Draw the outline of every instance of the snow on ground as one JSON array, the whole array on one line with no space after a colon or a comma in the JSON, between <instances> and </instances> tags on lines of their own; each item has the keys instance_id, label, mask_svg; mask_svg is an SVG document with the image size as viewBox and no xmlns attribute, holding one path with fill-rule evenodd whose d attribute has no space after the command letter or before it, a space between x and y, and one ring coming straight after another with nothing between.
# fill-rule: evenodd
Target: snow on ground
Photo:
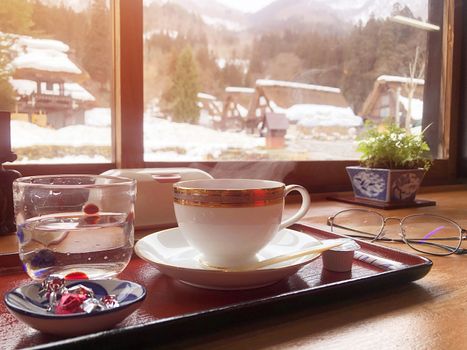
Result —
<instances>
[{"instance_id":1,"label":"snow on ground","mask_svg":"<svg viewBox=\"0 0 467 350\"><path fill-rule=\"evenodd\" d=\"M271 155L270 159L319 160L348 159L357 159L358 155L355 151L355 142L351 140L338 140L326 141L313 139L310 135L303 135L294 124L290 126L286 134L287 145L285 149L265 151L265 138L240 132L224 132L197 125L182 123L176 123L160 118L145 118L144 129L145 161L201 161L213 159L219 159L223 152L235 150L237 159L241 161L244 154ZM69 126L59 129L45 128L26 122L14 120L11 122L12 148L18 151L22 148L35 147L40 151L40 146L59 146L80 147L84 146L111 147L111 130L109 126L87 125L79 125ZM17 163L87 163L110 162L103 155L71 155L61 158L20 159ZM98 119L108 114L108 109L96 110L89 113Z\"/></svg>"},{"instance_id":2,"label":"snow on ground","mask_svg":"<svg viewBox=\"0 0 467 350\"><path fill-rule=\"evenodd\" d=\"M150 161L182 161L205 160L207 155L218 156L225 150L229 148L236 148L248 150L264 146L266 141L258 136L248 135L243 133L227 132L221 132L200 126L182 123L173 123L164 119L152 118L144 122L145 156L145 160ZM180 148L185 149L185 154L175 151Z\"/></svg>"},{"instance_id":3,"label":"snow on ground","mask_svg":"<svg viewBox=\"0 0 467 350\"><path fill-rule=\"evenodd\" d=\"M85 124L89 126L103 126L110 127L111 125L111 112L110 108L100 108L99 107L88 110L85 111Z\"/></svg>"},{"instance_id":4,"label":"snow on ground","mask_svg":"<svg viewBox=\"0 0 467 350\"><path fill-rule=\"evenodd\" d=\"M89 145L100 146L110 146L111 142L111 137L110 128L104 128L81 125L68 126L60 129L44 128L34 124L22 121L13 120L11 123L11 133L12 137L11 142L13 148L18 148L49 145L58 146L69 146L76 147Z\"/></svg>"}]
</instances>

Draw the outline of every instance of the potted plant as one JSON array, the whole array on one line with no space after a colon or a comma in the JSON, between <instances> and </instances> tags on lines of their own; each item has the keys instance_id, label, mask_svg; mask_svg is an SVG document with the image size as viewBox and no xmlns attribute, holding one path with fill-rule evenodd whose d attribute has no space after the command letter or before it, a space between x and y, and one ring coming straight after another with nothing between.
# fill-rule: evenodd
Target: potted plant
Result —
<instances>
[{"instance_id":1,"label":"potted plant","mask_svg":"<svg viewBox=\"0 0 467 350\"><path fill-rule=\"evenodd\" d=\"M428 145L425 140L424 131L418 134L411 134L404 129L394 124L370 128L359 138L357 150L361 153L361 166L351 166L346 168L351 181L355 197L384 202L398 202L402 201L409 202L414 201L418 189L426 172L430 167L432 163Z\"/></svg>"}]
</instances>

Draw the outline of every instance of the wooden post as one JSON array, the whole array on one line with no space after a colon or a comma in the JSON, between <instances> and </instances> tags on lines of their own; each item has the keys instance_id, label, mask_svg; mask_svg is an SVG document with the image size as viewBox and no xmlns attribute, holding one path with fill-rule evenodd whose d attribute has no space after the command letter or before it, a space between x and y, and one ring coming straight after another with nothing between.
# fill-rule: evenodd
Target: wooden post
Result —
<instances>
[{"instance_id":1,"label":"wooden post","mask_svg":"<svg viewBox=\"0 0 467 350\"><path fill-rule=\"evenodd\" d=\"M118 0L113 2L114 20L113 26L114 36L114 63L113 95L115 110L113 121L113 143L116 148L114 153L116 157L115 161L117 168L139 168L144 167L144 147L143 126L144 104L143 77L143 7L142 0Z\"/></svg>"}]
</instances>

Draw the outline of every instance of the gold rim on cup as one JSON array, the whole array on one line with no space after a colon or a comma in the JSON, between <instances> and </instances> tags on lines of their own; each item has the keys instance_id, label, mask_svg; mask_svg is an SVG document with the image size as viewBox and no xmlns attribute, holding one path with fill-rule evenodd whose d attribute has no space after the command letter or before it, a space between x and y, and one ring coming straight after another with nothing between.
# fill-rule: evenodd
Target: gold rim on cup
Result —
<instances>
[{"instance_id":1,"label":"gold rim on cup","mask_svg":"<svg viewBox=\"0 0 467 350\"><path fill-rule=\"evenodd\" d=\"M174 185L174 202L181 205L221 208L236 207L258 207L278 204L282 203L284 196L285 186L263 189L265 188L247 189L228 189L224 190L212 189L208 189L188 188L181 186Z\"/></svg>"}]
</instances>

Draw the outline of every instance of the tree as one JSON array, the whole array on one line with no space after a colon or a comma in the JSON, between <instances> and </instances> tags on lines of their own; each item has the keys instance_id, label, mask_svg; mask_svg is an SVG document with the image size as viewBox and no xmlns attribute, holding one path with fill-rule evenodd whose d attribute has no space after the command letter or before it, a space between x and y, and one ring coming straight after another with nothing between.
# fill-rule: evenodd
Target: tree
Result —
<instances>
[{"instance_id":1,"label":"tree","mask_svg":"<svg viewBox=\"0 0 467 350\"><path fill-rule=\"evenodd\" d=\"M229 61L221 71L221 79L223 83L224 86L239 86L243 85L244 77L244 75L242 71L242 68L237 66L235 63L229 63Z\"/></svg>"},{"instance_id":2,"label":"tree","mask_svg":"<svg viewBox=\"0 0 467 350\"><path fill-rule=\"evenodd\" d=\"M101 84L101 88L105 88L105 85L110 82L112 54L111 47L111 28L109 10L106 5L106 2L101 0L93 0L89 12L90 20L90 24L87 36L88 40L86 42L84 49L83 65L93 80Z\"/></svg>"},{"instance_id":3,"label":"tree","mask_svg":"<svg viewBox=\"0 0 467 350\"><path fill-rule=\"evenodd\" d=\"M26 0L2 0L0 8L0 32L7 33L24 34L28 34L33 23L32 18L33 9L31 3Z\"/></svg>"},{"instance_id":4,"label":"tree","mask_svg":"<svg viewBox=\"0 0 467 350\"><path fill-rule=\"evenodd\" d=\"M174 122L186 122L194 124L198 123L199 119L199 108L197 104L197 94L199 89L199 85L197 69L195 61L193 57L191 48L187 47L181 53L177 60L175 71L173 76L170 96L172 101L172 106L171 110Z\"/></svg>"},{"instance_id":5,"label":"tree","mask_svg":"<svg viewBox=\"0 0 467 350\"><path fill-rule=\"evenodd\" d=\"M10 48L11 42L7 35L0 35L0 110L12 111L15 102L14 99L14 92L12 87L9 82L9 78L11 75L11 70L9 67L12 57Z\"/></svg>"},{"instance_id":6,"label":"tree","mask_svg":"<svg viewBox=\"0 0 467 350\"><path fill-rule=\"evenodd\" d=\"M12 87L9 82L12 72L12 68L10 64L14 57L10 47L14 44L15 37L11 34L24 34L28 33L32 25L32 6L27 0L2 0L0 8L0 110L12 110L14 106L14 92Z\"/></svg>"},{"instance_id":7,"label":"tree","mask_svg":"<svg viewBox=\"0 0 467 350\"><path fill-rule=\"evenodd\" d=\"M417 86L417 80L424 78L425 66L425 60L422 58L420 58L419 47L417 46L414 59L409 66L409 79L404 88L407 95L408 100L407 113L405 120L405 127L408 133L412 132L411 131L412 115L412 104Z\"/></svg>"},{"instance_id":8,"label":"tree","mask_svg":"<svg viewBox=\"0 0 467 350\"><path fill-rule=\"evenodd\" d=\"M301 60L296 54L292 53L281 53L271 58L268 62L265 69L265 76L272 79L281 80L294 80L297 75L303 70Z\"/></svg>"}]
</instances>

